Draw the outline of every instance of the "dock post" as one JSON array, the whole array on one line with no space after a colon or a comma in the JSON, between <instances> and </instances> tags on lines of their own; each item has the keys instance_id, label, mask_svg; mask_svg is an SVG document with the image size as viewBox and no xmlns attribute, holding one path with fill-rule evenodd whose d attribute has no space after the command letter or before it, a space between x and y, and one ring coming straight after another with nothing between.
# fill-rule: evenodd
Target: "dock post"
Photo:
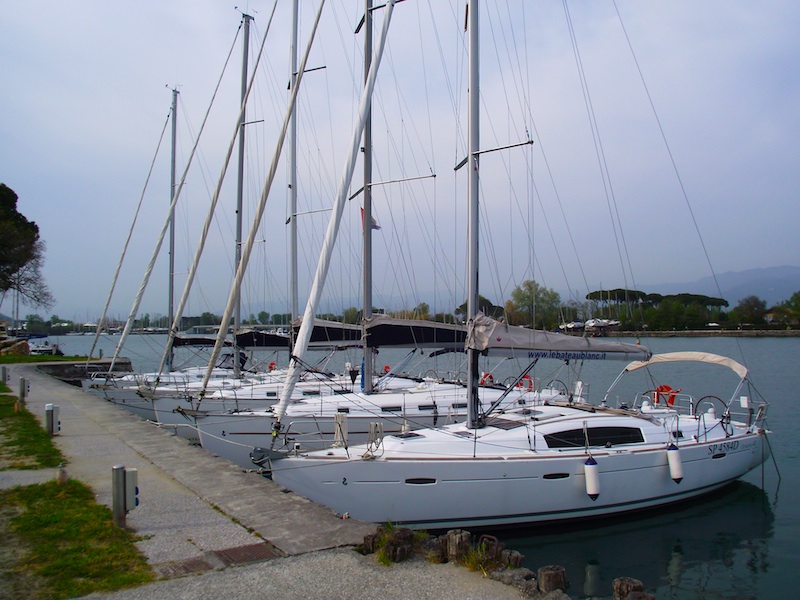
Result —
<instances>
[{"instance_id":1,"label":"dock post","mask_svg":"<svg viewBox=\"0 0 800 600\"><path fill-rule=\"evenodd\" d=\"M126 524L125 497L125 469L124 465L114 465L112 468L112 512L114 524L119 527L124 528Z\"/></svg>"},{"instance_id":2,"label":"dock post","mask_svg":"<svg viewBox=\"0 0 800 600\"><path fill-rule=\"evenodd\" d=\"M60 432L59 407L60 406L49 403L45 405L46 419L45 417L46 430L49 435L53 436Z\"/></svg>"},{"instance_id":3,"label":"dock post","mask_svg":"<svg viewBox=\"0 0 800 600\"><path fill-rule=\"evenodd\" d=\"M27 393L29 389L29 385L25 378L20 377L19 382L19 390L17 402L15 402L14 408L15 412L20 412L24 406Z\"/></svg>"}]
</instances>

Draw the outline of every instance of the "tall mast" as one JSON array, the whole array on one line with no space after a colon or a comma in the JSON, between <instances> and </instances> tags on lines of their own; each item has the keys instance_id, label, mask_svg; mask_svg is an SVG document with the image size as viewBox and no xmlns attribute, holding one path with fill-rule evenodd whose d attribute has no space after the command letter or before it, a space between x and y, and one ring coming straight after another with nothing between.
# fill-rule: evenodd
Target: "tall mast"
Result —
<instances>
[{"instance_id":1,"label":"tall mast","mask_svg":"<svg viewBox=\"0 0 800 600\"><path fill-rule=\"evenodd\" d=\"M291 115L289 130L290 141L288 159L289 168L290 206L290 303L291 321L294 322L299 317L298 269L297 232L297 175L296 171L297 153L297 117L295 108ZM291 87L293 90L296 84L297 74L298 1L293 0L292 19L291 60ZM290 331L294 331L290 323Z\"/></svg>"},{"instance_id":2,"label":"tall mast","mask_svg":"<svg viewBox=\"0 0 800 600\"><path fill-rule=\"evenodd\" d=\"M237 270L241 260L243 193L244 162L245 150L245 125L246 103L248 83L248 61L250 24L252 20L252 16L242 13L244 29L243 40L240 106L238 172L237 187L236 224L235 257L235 266ZM240 290L237 290L237 295L234 316L233 338L234 358L234 374L237 379L240 375L240 366L238 358L238 347L236 343L236 336L239 331L241 323L241 297Z\"/></svg>"},{"instance_id":3,"label":"tall mast","mask_svg":"<svg viewBox=\"0 0 800 600\"><path fill-rule=\"evenodd\" d=\"M169 247L168 254L169 258L168 275L168 326L170 330L174 327L174 265L175 235L175 215L173 210L170 217L169 232ZM171 142L170 183L170 200L171 202L175 193L176 177L176 154L177 132L177 99L179 93L176 86L172 91L172 103ZM170 348L165 366L167 371L172 371L173 355L172 348Z\"/></svg>"},{"instance_id":4,"label":"tall mast","mask_svg":"<svg viewBox=\"0 0 800 600\"><path fill-rule=\"evenodd\" d=\"M468 9L469 60L468 103L468 163L469 167L468 192L468 272L467 276L468 290L467 307L468 327L472 326L478 310L479 298L478 290L479 232L479 69L479 29L478 0L469 0ZM479 355L476 350L468 348L468 411L467 428L476 428L480 426L478 392L478 383L479 379L478 364Z\"/></svg>"},{"instance_id":5,"label":"tall mast","mask_svg":"<svg viewBox=\"0 0 800 600\"><path fill-rule=\"evenodd\" d=\"M393 12L395 0L387 0L386 13L379 41L374 51L375 55L359 103L357 120L336 198L333 205L325 237L300 328L279 402L273 407L276 421L273 427L276 433L281 427L281 420L286 410L299 377L302 362L309 343L314 324L315 315L322 293L344 208L348 195L347 191L351 182L360 145L363 138L363 131L368 105L369 98L373 91Z\"/></svg>"},{"instance_id":6,"label":"tall mast","mask_svg":"<svg viewBox=\"0 0 800 600\"><path fill-rule=\"evenodd\" d=\"M180 321L189 296L198 268L219 199L222 187L236 144L236 139L240 132L240 125L243 120L241 113L245 110L246 101L252 91L254 80L272 22L276 8L275 4L269 18L259 50L256 56L256 62L246 91L245 98L240 107L240 112L236 116L234 135L230 141L216 186L212 195L211 202L202 230L199 242L185 282L183 294L176 310L176 320ZM223 339L227 334L227 327L232 317L233 308L229 309L225 329ZM173 328L170 332L169 344L173 343L177 332ZM210 365L214 363L217 356L213 355L209 361ZM235 304L238 294L238 289L233 301L229 300ZM243 249L242 261L246 262ZM161 371L165 360L162 356Z\"/></svg>"},{"instance_id":7,"label":"tall mast","mask_svg":"<svg viewBox=\"0 0 800 600\"><path fill-rule=\"evenodd\" d=\"M363 320L364 326L372 316L372 203L371 188L372 166L371 98L370 96L364 127L364 199L362 224L363 238ZM373 24L372 13L372 0L365 0L364 75L365 86L371 65ZM361 378L362 388L365 393L371 393L373 389L372 375L374 371L374 354L363 339L363 368Z\"/></svg>"},{"instance_id":8,"label":"tall mast","mask_svg":"<svg viewBox=\"0 0 800 600\"><path fill-rule=\"evenodd\" d=\"M226 328L230 322L236 297L235 287L240 286L248 263L269 195L286 137L292 112L294 111L298 91L314 37L316 33L324 4L324 0L321 0L314 22L309 40L300 65L298 69L298 76L294 87L291 91L288 107L277 140L276 147L254 216L249 235L242 247L242 261L236 271L231 290L221 322L222 327L217 337L202 384L201 397L205 394L215 361L221 351L224 340L222 328Z\"/></svg>"}]
</instances>

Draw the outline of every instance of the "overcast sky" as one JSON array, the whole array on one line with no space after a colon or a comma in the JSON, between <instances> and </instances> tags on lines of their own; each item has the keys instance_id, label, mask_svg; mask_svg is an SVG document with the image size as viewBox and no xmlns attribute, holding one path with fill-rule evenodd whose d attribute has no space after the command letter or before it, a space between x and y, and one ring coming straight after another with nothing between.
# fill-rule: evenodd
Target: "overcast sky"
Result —
<instances>
[{"instance_id":1,"label":"overcast sky","mask_svg":"<svg viewBox=\"0 0 800 600\"><path fill-rule=\"evenodd\" d=\"M800 35L800 3L790 0L600 0L568 3L569 15L557 0L486 2L482 9L482 150L533 140L534 145L482 155L482 294L501 304L519 282L533 277L567 297L580 297L592 289L692 281L715 273L800 263ZM82 321L95 319L101 312L169 110L172 87L179 87L177 172L180 178L228 54L233 52L177 212L176 293L178 297L235 127L241 72L240 14L232 2L175 0L32 2L0 0L0 180L19 194L18 210L37 223L47 247L44 276L57 302L51 311L22 307L19 311ZM407 0L396 7L375 102L375 180L385 180L436 174L436 178L383 186L376 194L375 304L400 309L423 301L448 312L463 301L465 172L452 170L464 154L466 92L464 2ZM307 73L300 91L298 183L301 217L301 308L314 270L326 214L340 180L359 93L362 34L354 34L363 1L329 0L307 66L326 68ZM248 150L244 216L246 236L273 152L288 98L290 1L279 1L248 111ZM259 231L243 299L246 312L288 312L286 161L282 160ZM169 136L167 131L111 308L112 317L127 316L169 204ZM223 311L232 275L235 173L231 168L188 314ZM339 312L360 298L358 197L346 214L324 309ZM141 312L166 314L167 263L160 257ZM272 8L272 1L255 0L238 5L256 18L251 37L251 69ZM300 51L305 47L317 2L302 0ZM7 297L0 312L13 314L12 301ZM570 20L579 55L570 41ZM359 171L350 189L362 186Z\"/></svg>"}]
</instances>

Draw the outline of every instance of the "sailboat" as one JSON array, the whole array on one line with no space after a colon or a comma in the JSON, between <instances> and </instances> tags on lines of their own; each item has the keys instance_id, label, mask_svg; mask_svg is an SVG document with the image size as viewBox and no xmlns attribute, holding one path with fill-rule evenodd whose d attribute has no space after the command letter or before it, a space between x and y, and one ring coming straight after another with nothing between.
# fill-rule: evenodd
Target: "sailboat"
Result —
<instances>
[{"instance_id":1,"label":"sailboat","mask_svg":"<svg viewBox=\"0 0 800 600\"><path fill-rule=\"evenodd\" d=\"M371 315L371 227L364 227L364 322L358 338L363 347L363 365L352 381L353 389L340 380L308 381L306 373L301 374L303 356L309 344L313 344L318 330L332 326L315 318L315 300L311 300L295 337L305 340L293 350L295 358L286 378L294 380L291 385L257 384L247 389L221 390L212 394L210 398L237 397L242 401L235 410L195 410L191 412L202 447L245 468L263 465L272 452L306 452L336 444L342 446L373 441L382 435L464 421L467 415L462 382L429 373L422 377L410 377L402 372L402 364L373 383L374 352L380 347L410 347L417 350L449 351L463 350L467 332L464 326ZM362 115L355 132L352 148L357 152L362 129L365 139L364 222L370 222L371 149L369 107L370 100L369 83L379 63L390 15L386 20L380 42L372 58L372 12L368 1L365 13L365 90L362 96ZM546 400L567 400L571 391L536 385L525 372L507 385L493 385L493 376L486 373L477 394L484 403L523 406ZM275 405L279 391L290 389L280 416L271 407L253 408L253 397L260 397L262 404ZM339 192L339 208L353 172L354 159L352 153ZM331 227L324 246L332 248ZM275 427L282 417L286 426L275 432ZM317 278L313 290L322 290ZM393 3L384 7L391 14ZM264 402L265 395L272 400Z\"/></svg>"},{"instance_id":2,"label":"sailboat","mask_svg":"<svg viewBox=\"0 0 800 600\"><path fill-rule=\"evenodd\" d=\"M206 223L177 312L174 308L174 218L175 206L192 162L191 157L178 185L175 178L176 124L178 89L173 89L170 115L172 124L172 143L170 185L170 208L146 272L107 374L95 374L83 382L84 389L100 393L111 402L118 404L145 419L159 421L159 413L153 405L154 397L171 395L184 398L190 395L193 387L208 374L214 387L225 388L242 385L241 376L244 364L237 339L234 336L233 351L221 357L208 367L191 367L173 372L173 345L207 345L204 339L191 337L177 338L177 331L203 248L233 147L231 142L224 167L213 196ZM169 282L168 291L169 337L159 370L153 373L116 375L112 371L119 353L130 330L162 244L167 231L169 231ZM251 16L243 13L241 25L244 29L242 80L242 101L237 126L240 142L237 216L241 214L244 120L246 101L250 89L247 83L247 62ZM121 260L97 332L98 336L121 268ZM271 339L276 348L288 349L288 337L281 339ZM193 157L206 122L205 118L190 156ZM237 233L236 247L238 251L241 234L240 229ZM236 326L240 315L237 309ZM164 414L171 414L171 409Z\"/></svg>"},{"instance_id":3,"label":"sailboat","mask_svg":"<svg viewBox=\"0 0 800 600\"><path fill-rule=\"evenodd\" d=\"M296 493L363 521L397 523L433 529L537 523L595 517L673 504L718 489L759 466L769 455L766 425L767 403L752 404L747 369L736 361L711 354L686 352L652 357L644 346L606 342L601 348L590 346L598 340L544 333L500 323L478 313L478 179L479 161L478 82L478 0L468 1L469 55L469 92L468 337L465 345L469 366L467 386L468 419L464 423L391 435L369 444L312 451L265 454L273 480ZM482 405L479 398L479 354L510 354L536 361L546 357L605 360L617 357L630 361L619 378L635 373L651 373L654 382L665 381L651 371L684 361L730 370L739 377L731 396L696 397L687 390L660 385L640 389L630 401L610 407L610 391L599 406L578 400L536 402L535 406ZM278 431L292 392L290 378L276 410ZM571 345L575 341L589 345L582 348Z\"/></svg>"}]
</instances>

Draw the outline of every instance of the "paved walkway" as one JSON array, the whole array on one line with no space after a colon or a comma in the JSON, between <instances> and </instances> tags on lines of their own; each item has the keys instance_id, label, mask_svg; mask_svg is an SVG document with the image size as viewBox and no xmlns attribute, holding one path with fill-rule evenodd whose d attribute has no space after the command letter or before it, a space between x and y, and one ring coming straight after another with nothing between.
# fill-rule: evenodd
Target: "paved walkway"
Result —
<instances>
[{"instance_id":1,"label":"paved walkway","mask_svg":"<svg viewBox=\"0 0 800 600\"><path fill-rule=\"evenodd\" d=\"M210 454L104 400L41 373L32 365L10 365L9 387L16 392L20 376L30 381L30 392L26 402L28 410L44 421L46 403L59 405L61 430L54 440L67 458L67 476L83 481L96 492L97 502L111 506L111 477L114 464L138 469L140 506L127 515L126 523L143 539L137 544L157 574L168 579L107 597L132 598L251 598L279 595L285 598L519 598L519 591L453 565L435 565L422 561L388 567L377 565L373 557L363 557L347 547L359 544L376 526L350 519L342 520L334 512L290 492L255 473L247 473L227 461ZM56 476L56 469L40 471L0 472L0 487L35 484ZM202 574L198 577L172 579L187 574Z\"/></svg>"}]
</instances>

